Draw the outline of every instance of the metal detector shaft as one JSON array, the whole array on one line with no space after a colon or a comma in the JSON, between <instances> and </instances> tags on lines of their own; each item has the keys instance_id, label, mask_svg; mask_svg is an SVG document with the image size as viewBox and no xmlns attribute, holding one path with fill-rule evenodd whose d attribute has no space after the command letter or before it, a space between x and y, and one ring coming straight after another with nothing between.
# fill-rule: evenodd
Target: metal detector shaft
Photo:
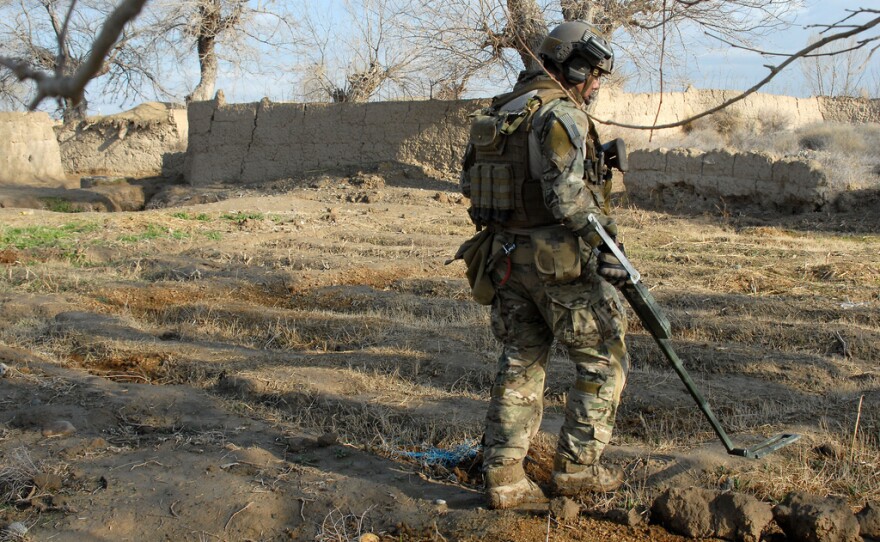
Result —
<instances>
[{"instance_id":1,"label":"metal detector shaft","mask_svg":"<svg viewBox=\"0 0 880 542\"><path fill-rule=\"evenodd\" d=\"M701 393L698 389L670 344L670 337L668 321L656 305L652 295L642 283L627 283L622 289L623 294L652 336L662 352L666 357L696 403L729 453L733 452L734 446ZM655 315L654 319L641 317L649 306L651 310L646 313Z\"/></svg>"},{"instance_id":2,"label":"metal detector shaft","mask_svg":"<svg viewBox=\"0 0 880 542\"><path fill-rule=\"evenodd\" d=\"M799 439L799 434L784 434L776 436L752 448L736 448L684 367L682 362L671 346L671 328L668 320L645 285L640 281L641 277L614 241L592 214L588 219L611 252L621 263L629 275L629 279L621 289L623 294L644 326L648 330L700 409L729 454L749 458L758 458L768 454Z\"/></svg>"}]
</instances>

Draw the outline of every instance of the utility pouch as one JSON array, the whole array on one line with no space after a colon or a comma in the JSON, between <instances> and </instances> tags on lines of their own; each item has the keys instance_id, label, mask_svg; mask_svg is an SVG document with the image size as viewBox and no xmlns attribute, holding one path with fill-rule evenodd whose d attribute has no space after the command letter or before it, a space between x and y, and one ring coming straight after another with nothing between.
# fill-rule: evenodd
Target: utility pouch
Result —
<instances>
[{"instance_id":1,"label":"utility pouch","mask_svg":"<svg viewBox=\"0 0 880 542\"><path fill-rule=\"evenodd\" d=\"M503 121L498 116L481 114L474 114L470 129L470 142L477 148L479 152L494 155L499 155L503 153L506 137L500 130L499 124Z\"/></svg>"},{"instance_id":2,"label":"utility pouch","mask_svg":"<svg viewBox=\"0 0 880 542\"><path fill-rule=\"evenodd\" d=\"M581 262L580 247L577 236L566 228L560 227L535 230L530 235L534 253L534 262L539 276L546 284L555 284L569 282L581 276Z\"/></svg>"},{"instance_id":3,"label":"utility pouch","mask_svg":"<svg viewBox=\"0 0 880 542\"><path fill-rule=\"evenodd\" d=\"M477 303L484 305L491 305L495 295L495 290L490 278L487 263L490 257L495 234L487 229L481 231L461 245L454 258L446 263L450 263L456 259L463 259L466 265L466 275L471 288L472 296Z\"/></svg>"}]
</instances>

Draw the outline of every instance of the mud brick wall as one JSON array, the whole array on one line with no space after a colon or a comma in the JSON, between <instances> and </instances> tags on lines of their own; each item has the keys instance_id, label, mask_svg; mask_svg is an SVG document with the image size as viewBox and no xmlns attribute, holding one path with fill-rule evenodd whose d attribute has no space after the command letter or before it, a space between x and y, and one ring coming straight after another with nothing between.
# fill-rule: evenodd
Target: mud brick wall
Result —
<instances>
[{"instance_id":1,"label":"mud brick wall","mask_svg":"<svg viewBox=\"0 0 880 542\"><path fill-rule=\"evenodd\" d=\"M273 103L265 99L258 103L225 105L222 96L214 100L189 104L189 143L183 175L191 184L201 185L219 182L246 183L261 182L324 170L367 167L384 162L400 162L422 166L430 173L455 179L468 132L467 114L486 105L488 100L385 102L361 104ZM674 122L711 107L735 95L734 91L698 90L665 94L661 105L658 95L621 93L603 89L595 113L599 117L632 124L650 125L658 114L658 123ZM880 122L880 100L821 98L799 98L755 93L732 107L747 116L772 112L796 126L825 120L843 122ZM740 197L750 181L738 180L730 195L727 187L715 188L720 195ZM598 126L603 137L615 137L613 127ZM701 193L714 183L706 181L698 188ZM736 180L737 175L724 175Z\"/></svg>"},{"instance_id":2,"label":"mud brick wall","mask_svg":"<svg viewBox=\"0 0 880 542\"><path fill-rule=\"evenodd\" d=\"M304 173L351 168L366 168L386 161L421 165L431 173L449 176L459 165L467 135L467 115L486 101L429 101L383 102L363 104L275 103L264 100L258 103L225 105L216 100L189 104L189 144L184 170L185 178L194 185L228 182L254 183L278 179Z\"/></svg>"},{"instance_id":3,"label":"mud brick wall","mask_svg":"<svg viewBox=\"0 0 880 542\"><path fill-rule=\"evenodd\" d=\"M55 123L45 112L23 113L14 113L0 112L0 186L66 187L68 183L60 157L59 145L53 130Z\"/></svg>"},{"instance_id":4,"label":"mud brick wall","mask_svg":"<svg viewBox=\"0 0 880 542\"><path fill-rule=\"evenodd\" d=\"M832 122L853 123L880 123L880 99L867 99L848 97L838 97L834 98L820 98L819 101L823 120Z\"/></svg>"},{"instance_id":5,"label":"mud brick wall","mask_svg":"<svg viewBox=\"0 0 880 542\"><path fill-rule=\"evenodd\" d=\"M61 153L61 159L67 174L74 176L101 175L139 177L163 176L172 178L182 174L188 136L187 113L184 108L169 103L148 102L128 111L101 117L91 117L84 121L66 126L59 126L56 130Z\"/></svg>"},{"instance_id":6,"label":"mud brick wall","mask_svg":"<svg viewBox=\"0 0 880 542\"><path fill-rule=\"evenodd\" d=\"M658 149L649 151L633 151L629 157L630 171L623 177L628 197L635 203L659 208L718 209L746 207L788 212L801 212L822 209L829 201L829 190L826 173L816 161L787 158L779 159L765 153L733 153L726 151L705 152L692 149Z\"/></svg>"}]
</instances>

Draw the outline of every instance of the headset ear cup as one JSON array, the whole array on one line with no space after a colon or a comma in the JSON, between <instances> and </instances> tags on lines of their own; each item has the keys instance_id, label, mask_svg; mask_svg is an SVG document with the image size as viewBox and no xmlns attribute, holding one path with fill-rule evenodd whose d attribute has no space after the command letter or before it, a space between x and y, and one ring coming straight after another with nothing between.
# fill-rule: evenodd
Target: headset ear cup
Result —
<instances>
[{"instance_id":1,"label":"headset ear cup","mask_svg":"<svg viewBox=\"0 0 880 542\"><path fill-rule=\"evenodd\" d=\"M583 83L586 79L585 75L581 71L574 69L567 65L565 67L565 74L566 78L570 83L577 84Z\"/></svg>"}]
</instances>

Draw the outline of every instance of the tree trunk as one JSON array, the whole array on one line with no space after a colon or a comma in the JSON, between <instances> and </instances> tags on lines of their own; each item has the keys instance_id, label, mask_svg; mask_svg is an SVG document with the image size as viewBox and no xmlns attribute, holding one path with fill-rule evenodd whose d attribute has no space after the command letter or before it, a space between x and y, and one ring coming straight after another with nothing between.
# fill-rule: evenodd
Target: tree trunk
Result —
<instances>
[{"instance_id":1,"label":"tree trunk","mask_svg":"<svg viewBox=\"0 0 880 542\"><path fill-rule=\"evenodd\" d=\"M197 49L200 68L200 80L197 86L190 95L186 97L186 102L210 100L213 96L217 78L218 68L218 61L216 51L216 40L224 25L222 14L221 0L199 0L197 8L198 25L196 32Z\"/></svg>"},{"instance_id":2,"label":"tree trunk","mask_svg":"<svg viewBox=\"0 0 880 542\"><path fill-rule=\"evenodd\" d=\"M518 52L526 69L531 70L540 68L541 63L537 55L541 43L548 32L547 25L536 0L506 0L510 19L505 33L510 46Z\"/></svg>"},{"instance_id":3,"label":"tree trunk","mask_svg":"<svg viewBox=\"0 0 880 542\"><path fill-rule=\"evenodd\" d=\"M87 101L84 97L80 99L79 103L75 105L70 98L65 98L61 100L62 106L62 121L64 125L75 123L86 119L88 106Z\"/></svg>"},{"instance_id":4,"label":"tree trunk","mask_svg":"<svg viewBox=\"0 0 880 542\"><path fill-rule=\"evenodd\" d=\"M187 98L187 102L192 101L204 101L212 99L216 84L218 69L218 62L215 49L216 45L216 38L213 36L200 36L197 40L197 45L200 68L200 80L198 84L191 94Z\"/></svg>"}]
</instances>

